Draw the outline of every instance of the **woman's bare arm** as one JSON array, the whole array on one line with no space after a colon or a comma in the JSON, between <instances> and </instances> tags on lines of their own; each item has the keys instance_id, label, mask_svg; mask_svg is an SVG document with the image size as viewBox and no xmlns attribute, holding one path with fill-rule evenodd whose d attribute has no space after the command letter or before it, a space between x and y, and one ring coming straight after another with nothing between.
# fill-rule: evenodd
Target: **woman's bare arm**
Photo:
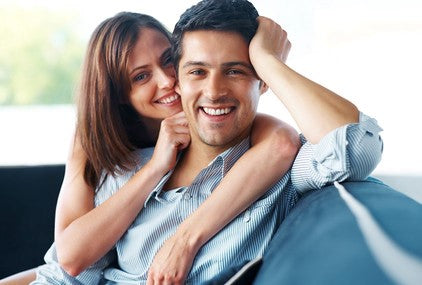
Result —
<instances>
[{"instance_id":1,"label":"woman's bare arm","mask_svg":"<svg viewBox=\"0 0 422 285\"><path fill-rule=\"evenodd\" d=\"M178 150L187 146L190 140L187 123L183 113L180 113L163 121L160 134L154 154L150 161L135 174L123 187L97 208L94 204L94 190L87 185L83 177L83 173L86 157L77 136L71 149L66 168L64 179L57 203L55 229L55 238L58 260L63 269L71 275L75 276L106 254L117 242L140 212L145 201L151 191L165 174L175 163Z\"/></svg>"},{"instance_id":2,"label":"woman's bare arm","mask_svg":"<svg viewBox=\"0 0 422 285\"><path fill-rule=\"evenodd\" d=\"M35 280L36 276L36 272L35 267L34 269L30 269L25 271L20 272L0 280L0 285L26 285Z\"/></svg>"}]
</instances>

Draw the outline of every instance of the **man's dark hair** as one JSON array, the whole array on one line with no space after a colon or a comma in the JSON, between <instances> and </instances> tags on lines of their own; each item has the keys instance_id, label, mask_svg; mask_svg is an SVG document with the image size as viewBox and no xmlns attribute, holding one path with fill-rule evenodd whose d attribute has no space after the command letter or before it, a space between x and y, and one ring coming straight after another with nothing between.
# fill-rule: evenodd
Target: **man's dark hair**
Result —
<instances>
[{"instance_id":1,"label":"man's dark hair","mask_svg":"<svg viewBox=\"0 0 422 285\"><path fill-rule=\"evenodd\" d=\"M245 0L203 0L185 11L181 16L179 20L176 24L173 33L172 51L174 63L177 72L180 59L182 55L182 40L185 32L201 30L212 30L234 32L239 33L245 40L248 45L255 34L258 27L258 23L256 19L259 15L253 4Z\"/></svg>"}]
</instances>

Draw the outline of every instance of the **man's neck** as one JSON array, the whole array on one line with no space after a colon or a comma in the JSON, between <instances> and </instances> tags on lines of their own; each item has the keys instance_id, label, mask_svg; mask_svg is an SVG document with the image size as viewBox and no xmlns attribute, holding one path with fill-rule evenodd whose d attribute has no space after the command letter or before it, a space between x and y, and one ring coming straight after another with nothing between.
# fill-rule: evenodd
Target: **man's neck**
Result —
<instances>
[{"instance_id":1,"label":"man's neck","mask_svg":"<svg viewBox=\"0 0 422 285\"><path fill-rule=\"evenodd\" d=\"M191 185L193 181L200 172L203 169L208 166L211 161L220 154L231 147L229 146L222 147L210 146L205 144L201 142L192 141L188 148L184 152L176 166L173 173L167 182L163 189L164 190L171 190L179 187Z\"/></svg>"}]
</instances>

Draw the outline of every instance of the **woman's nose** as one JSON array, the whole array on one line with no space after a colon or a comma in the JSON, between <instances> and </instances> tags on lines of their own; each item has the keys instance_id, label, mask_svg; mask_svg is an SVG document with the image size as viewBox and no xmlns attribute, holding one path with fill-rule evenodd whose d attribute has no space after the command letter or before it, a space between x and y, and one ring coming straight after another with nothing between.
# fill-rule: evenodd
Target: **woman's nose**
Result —
<instances>
[{"instance_id":1,"label":"woman's nose","mask_svg":"<svg viewBox=\"0 0 422 285\"><path fill-rule=\"evenodd\" d=\"M174 87L176 79L175 72L173 67L168 67L170 68L159 69L157 73L157 82L158 88L163 89L175 88Z\"/></svg>"}]
</instances>

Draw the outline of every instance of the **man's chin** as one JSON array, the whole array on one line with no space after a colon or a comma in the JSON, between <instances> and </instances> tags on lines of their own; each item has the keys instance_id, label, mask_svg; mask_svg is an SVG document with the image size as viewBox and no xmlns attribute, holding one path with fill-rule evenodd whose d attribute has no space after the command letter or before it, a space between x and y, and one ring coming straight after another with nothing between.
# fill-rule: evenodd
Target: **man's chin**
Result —
<instances>
[{"instance_id":1,"label":"man's chin","mask_svg":"<svg viewBox=\"0 0 422 285\"><path fill-rule=\"evenodd\" d=\"M209 146L216 147L221 147L225 145L230 142L232 138L225 136L221 134L211 134L207 133L205 134L203 133L199 135L200 139L201 142Z\"/></svg>"},{"instance_id":2,"label":"man's chin","mask_svg":"<svg viewBox=\"0 0 422 285\"><path fill-rule=\"evenodd\" d=\"M230 135L230 136L222 134L210 134L204 135L206 134L201 134L200 136L200 140L205 144L211 147L220 148L228 148L235 145L239 142L240 142L240 136L233 136L233 134Z\"/></svg>"}]
</instances>

